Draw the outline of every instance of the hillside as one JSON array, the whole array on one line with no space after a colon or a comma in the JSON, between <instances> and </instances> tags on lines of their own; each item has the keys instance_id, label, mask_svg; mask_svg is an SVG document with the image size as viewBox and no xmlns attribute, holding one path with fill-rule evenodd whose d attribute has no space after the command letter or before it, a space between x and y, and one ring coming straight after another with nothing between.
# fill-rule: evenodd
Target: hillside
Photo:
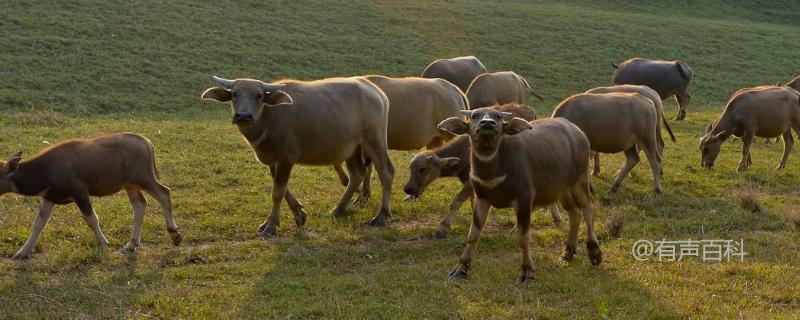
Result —
<instances>
[{"instance_id":1,"label":"hillside","mask_svg":"<svg viewBox=\"0 0 800 320\"><path fill-rule=\"evenodd\" d=\"M475 54L492 70L514 70L532 80L548 98L547 107L569 94L610 81L611 63L635 56L686 60L697 71L693 91L696 105L715 109L738 87L783 81L798 73L796 59L800 14L796 0L772 1L768 8L748 1L704 1L702 5L671 6L643 1L496 2L346 1L333 4L326 1L298 1L290 2L226 1L199 3L188 1L157 2L77 3L51 1L7 3L0 14L0 25L6 37L0 52L0 108L16 110L51 110L82 113L204 111L196 96L214 73L226 77L252 77L266 80L286 77L302 79L374 73L393 75L418 75L429 61L439 57Z\"/></svg>"},{"instance_id":2,"label":"hillside","mask_svg":"<svg viewBox=\"0 0 800 320\"><path fill-rule=\"evenodd\" d=\"M754 1L418 1L45 1L7 1L0 4L0 160L21 149L26 157L62 140L122 131L140 132L154 142L160 180L172 189L175 218L186 240L178 247L171 246L158 203L150 197L139 252L124 256L114 252L129 240L133 214L125 193L92 200L110 245L107 254L96 251L94 237L74 205L57 208L29 260L19 262L8 259L26 241L40 200L13 195L0 196L0 319L240 318L251 319L369 318L450 319L524 318L563 319L799 318L800 308L800 153L792 151L786 170L774 171L783 151L781 145L754 144L753 165L744 175L734 172L741 155L741 139L725 143L713 171L699 167L698 137L733 92L740 87L786 81L800 73L800 5L796 0ZM449 281L447 275L457 262L471 221L468 204L461 208L448 239L432 237L460 185L454 178L434 182L418 201L402 201L412 152L390 152L396 171L393 187L393 216L387 228L371 228L364 224L379 209L378 182L373 177L373 199L364 207L349 206L346 217L335 219L328 214L343 190L330 167L294 167L289 186L310 213L305 227L297 228L285 203L277 236L264 240L255 231L270 211L271 179L230 121L229 107L199 99L200 93L213 84L210 76L308 79L366 74L418 75L432 59L463 55L477 55L490 70L514 70L532 81L546 101L528 100L544 116L565 96L610 82L612 63L634 56L686 60L696 73L690 89L693 98L686 121L670 122L678 142L667 142L664 158L664 195L653 197L650 169L644 157L616 194L607 191L624 159L623 155L603 155L603 173L592 181L597 191L595 223L605 259L601 266L590 266L581 234L575 262L558 262L568 227L555 228L546 212L534 212L531 248L535 266L533 285L515 285L520 255L515 234L508 234L515 222L511 210L493 210L480 242L468 282ZM744 261L704 262L693 257L679 262L636 261L630 253L636 241L717 239L744 241ZM743 194L757 196L764 211L755 214L739 207ZM608 223L614 216L625 219L621 237L612 236ZM676 102L665 101L667 117L675 117Z\"/></svg>"}]
</instances>

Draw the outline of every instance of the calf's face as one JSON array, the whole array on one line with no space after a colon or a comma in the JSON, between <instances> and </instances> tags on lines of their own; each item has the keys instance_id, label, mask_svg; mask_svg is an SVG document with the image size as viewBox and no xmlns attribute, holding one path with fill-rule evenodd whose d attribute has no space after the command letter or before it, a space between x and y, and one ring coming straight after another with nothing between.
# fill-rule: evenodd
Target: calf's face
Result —
<instances>
[{"instance_id":1,"label":"calf's face","mask_svg":"<svg viewBox=\"0 0 800 320\"><path fill-rule=\"evenodd\" d=\"M22 152L20 151L11 156L11 158L7 161L0 161L0 195L11 192L16 192L16 188L14 184L10 178L16 171L18 165L21 160Z\"/></svg>"},{"instance_id":2,"label":"calf's face","mask_svg":"<svg viewBox=\"0 0 800 320\"><path fill-rule=\"evenodd\" d=\"M723 142L721 138L725 133L724 131L717 134L713 134L712 131L713 129L710 123L706 129L705 135L701 138L700 147L702 157L701 160L701 167L712 168L716 159L719 155L722 143Z\"/></svg>"},{"instance_id":3,"label":"calf's face","mask_svg":"<svg viewBox=\"0 0 800 320\"><path fill-rule=\"evenodd\" d=\"M494 156L504 135L513 135L532 128L531 124L523 119L514 117L511 113L498 111L491 108L481 108L473 110L464 110L459 111L466 116L466 120L456 117L452 117L445 120L439 124L439 128L458 135L464 134L468 134L471 140L473 153L480 159L491 160Z\"/></svg>"},{"instance_id":4,"label":"calf's face","mask_svg":"<svg viewBox=\"0 0 800 320\"><path fill-rule=\"evenodd\" d=\"M442 175L442 170L456 166L460 163L460 159L455 157L441 158L432 153L425 152L415 155L412 159L410 165L410 170L409 179L404 188L404 192L413 198L418 198L425 190L429 184Z\"/></svg>"},{"instance_id":5,"label":"calf's face","mask_svg":"<svg viewBox=\"0 0 800 320\"><path fill-rule=\"evenodd\" d=\"M277 90L285 86L284 84L269 84L258 80L244 79L229 80L216 77L212 78L222 87L214 87L206 89L202 95L202 99L209 99L224 102L231 101L232 113L233 114L232 123L242 126L249 126L254 124L257 118L259 119L265 106L273 106L281 104L291 105L293 102L292 98L287 93Z\"/></svg>"}]
</instances>

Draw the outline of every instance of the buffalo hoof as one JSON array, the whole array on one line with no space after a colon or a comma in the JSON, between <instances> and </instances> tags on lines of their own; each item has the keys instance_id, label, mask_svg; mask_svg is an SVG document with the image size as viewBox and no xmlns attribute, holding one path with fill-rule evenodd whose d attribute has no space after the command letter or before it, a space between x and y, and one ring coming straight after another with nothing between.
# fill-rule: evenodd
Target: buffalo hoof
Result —
<instances>
[{"instance_id":1,"label":"buffalo hoof","mask_svg":"<svg viewBox=\"0 0 800 320\"><path fill-rule=\"evenodd\" d=\"M24 260L28 258L28 253L22 252L16 252L11 258L11 260L14 260L19 261Z\"/></svg>"},{"instance_id":2,"label":"buffalo hoof","mask_svg":"<svg viewBox=\"0 0 800 320\"><path fill-rule=\"evenodd\" d=\"M180 245L183 239L182 235L178 232L176 231L170 231L170 236L174 246L176 246Z\"/></svg>"},{"instance_id":3,"label":"buffalo hoof","mask_svg":"<svg viewBox=\"0 0 800 320\"><path fill-rule=\"evenodd\" d=\"M468 271L463 268L462 265L458 265L449 275L450 279L461 280L465 280L467 279Z\"/></svg>"},{"instance_id":4,"label":"buffalo hoof","mask_svg":"<svg viewBox=\"0 0 800 320\"><path fill-rule=\"evenodd\" d=\"M268 238L272 236L275 236L276 234L277 229L276 226L269 224L268 224L262 229L261 229L260 233L264 238Z\"/></svg>"},{"instance_id":5,"label":"buffalo hoof","mask_svg":"<svg viewBox=\"0 0 800 320\"><path fill-rule=\"evenodd\" d=\"M684 111L680 111L676 118L674 120L678 121L683 120L684 120L686 116L686 112Z\"/></svg>"},{"instance_id":6,"label":"buffalo hoof","mask_svg":"<svg viewBox=\"0 0 800 320\"><path fill-rule=\"evenodd\" d=\"M380 215L371 219L368 223L369 226L374 227L385 227L386 225L386 219L381 215Z\"/></svg>"},{"instance_id":7,"label":"buffalo hoof","mask_svg":"<svg viewBox=\"0 0 800 320\"><path fill-rule=\"evenodd\" d=\"M298 227L302 227L305 223L307 219L307 213L302 209L301 209L296 212L295 215L295 222Z\"/></svg>"},{"instance_id":8,"label":"buffalo hoof","mask_svg":"<svg viewBox=\"0 0 800 320\"><path fill-rule=\"evenodd\" d=\"M448 237L448 231L443 229L440 229L436 231L435 235L434 235L436 239L444 239Z\"/></svg>"},{"instance_id":9,"label":"buffalo hoof","mask_svg":"<svg viewBox=\"0 0 800 320\"><path fill-rule=\"evenodd\" d=\"M521 284L526 285L530 284L533 280L534 279L533 274L533 268L529 266L523 266L521 275L518 280L518 283Z\"/></svg>"},{"instance_id":10,"label":"buffalo hoof","mask_svg":"<svg viewBox=\"0 0 800 320\"><path fill-rule=\"evenodd\" d=\"M575 252L574 248L568 244L565 248L564 251L561 256L560 259L562 261L568 262L573 260Z\"/></svg>"},{"instance_id":11,"label":"buffalo hoof","mask_svg":"<svg viewBox=\"0 0 800 320\"><path fill-rule=\"evenodd\" d=\"M119 250L119 253L122 254L130 254L135 253L136 249L137 251L137 246L130 244L127 245Z\"/></svg>"},{"instance_id":12,"label":"buffalo hoof","mask_svg":"<svg viewBox=\"0 0 800 320\"><path fill-rule=\"evenodd\" d=\"M558 219L554 219L553 222L555 227L557 228L561 228L563 225L563 223L561 219L560 218Z\"/></svg>"},{"instance_id":13,"label":"buffalo hoof","mask_svg":"<svg viewBox=\"0 0 800 320\"><path fill-rule=\"evenodd\" d=\"M334 207L329 213L331 216L335 218L339 218L343 217L345 212L344 209L338 208L340 207Z\"/></svg>"},{"instance_id":14,"label":"buffalo hoof","mask_svg":"<svg viewBox=\"0 0 800 320\"><path fill-rule=\"evenodd\" d=\"M362 207L366 205L371 197L371 195L367 194L362 194L358 196L358 198L353 201L353 205L357 206L358 207Z\"/></svg>"},{"instance_id":15,"label":"buffalo hoof","mask_svg":"<svg viewBox=\"0 0 800 320\"><path fill-rule=\"evenodd\" d=\"M619 185L612 185L609 190L610 192L615 193L618 191L619 187Z\"/></svg>"},{"instance_id":16,"label":"buffalo hoof","mask_svg":"<svg viewBox=\"0 0 800 320\"><path fill-rule=\"evenodd\" d=\"M601 264L602 260L602 253L600 249L599 244L596 240L591 240L586 242L587 249L590 260L592 264L593 265L597 265Z\"/></svg>"}]
</instances>

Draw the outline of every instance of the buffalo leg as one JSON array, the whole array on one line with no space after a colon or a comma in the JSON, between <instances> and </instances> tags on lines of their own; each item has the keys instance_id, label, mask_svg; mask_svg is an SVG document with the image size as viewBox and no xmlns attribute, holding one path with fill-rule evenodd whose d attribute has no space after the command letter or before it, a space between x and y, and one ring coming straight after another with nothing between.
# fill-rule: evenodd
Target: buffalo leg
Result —
<instances>
[{"instance_id":1,"label":"buffalo leg","mask_svg":"<svg viewBox=\"0 0 800 320\"><path fill-rule=\"evenodd\" d=\"M265 237L275 235L280 223L280 210L281 202L288 192L288 181L292 170L293 164L277 164L270 167L270 171L273 178L272 203L271 211L266 221L257 229L260 234Z\"/></svg>"},{"instance_id":2,"label":"buffalo leg","mask_svg":"<svg viewBox=\"0 0 800 320\"><path fill-rule=\"evenodd\" d=\"M586 243L588 255L592 264L597 265L602 262L602 253L600 249L599 244L595 234L593 221L594 217L594 210L590 207L586 207L582 209L584 218L584 222L586 226L587 238Z\"/></svg>"},{"instance_id":3,"label":"buffalo leg","mask_svg":"<svg viewBox=\"0 0 800 320\"><path fill-rule=\"evenodd\" d=\"M550 212L555 226L560 227L563 225L562 220L560 214L559 209L557 204L553 204L549 206L548 205L547 210Z\"/></svg>"},{"instance_id":4,"label":"buffalo leg","mask_svg":"<svg viewBox=\"0 0 800 320\"><path fill-rule=\"evenodd\" d=\"M655 139L649 139L649 144L644 150L649 162L653 176L654 186L654 192L659 195L662 191L661 183L662 169L662 157L658 151Z\"/></svg>"},{"instance_id":5,"label":"buffalo leg","mask_svg":"<svg viewBox=\"0 0 800 320\"><path fill-rule=\"evenodd\" d=\"M366 204L371 197L371 175L373 170L371 164L365 165L365 174L363 180L362 187L362 191L358 197L354 200L353 204L357 206L362 206Z\"/></svg>"},{"instance_id":6,"label":"buffalo leg","mask_svg":"<svg viewBox=\"0 0 800 320\"><path fill-rule=\"evenodd\" d=\"M347 175L340 164L336 164L332 166L336 172L341 184L346 187L349 181L349 179Z\"/></svg>"},{"instance_id":7,"label":"buffalo leg","mask_svg":"<svg viewBox=\"0 0 800 320\"><path fill-rule=\"evenodd\" d=\"M364 179L366 168L361 155L360 152L358 152L346 161L347 166L350 176L349 182L337 205L331 210L331 214L335 217L340 217L343 215L348 203Z\"/></svg>"},{"instance_id":8,"label":"buffalo leg","mask_svg":"<svg viewBox=\"0 0 800 320\"><path fill-rule=\"evenodd\" d=\"M530 252L530 231L531 209L531 201L527 199L517 199L516 211L517 215L517 225L518 229L517 234L518 245L520 246L522 256L521 267L521 274L519 280L520 283L527 284L533 280L533 263Z\"/></svg>"},{"instance_id":9,"label":"buffalo leg","mask_svg":"<svg viewBox=\"0 0 800 320\"><path fill-rule=\"evenodd\" d=\"M676 98L678 102L679 106L679 111L678 116L674 120L684 120L685 118L688 106L691 100L691 97L686 89L676 92Z\"/></svg>"},{"instance_id":10,"label":"buffalo leg","mask_svg":"<svg viewBox=\"0 0 800 320\"><path fill-rule=\"evenodd\" d=\"M39 210L37 217L32 228L31 233L21 249L18 250L11 258L15 260L25 259L33 250L38 240L43 229L48 222L55 204L43 198Z\"/></svg>"},{"instance_id":11,"label":"buffalo leg","mask_svg":"<svg viewBox=\"0 0 800 320\"><path fill-rule=\"evenodd\" d=\"M635 145L630 148L624 151L626 158L626 160L623 166L619 171L616 178L611 187L610 191L615 192L617 191L622 182L632 169L640 160L640 158L636 147Z\"/></svg>"},{"instance_id":12,"label":"buffalo leg","mask_svg":"<svg viewBox=\"0 0 800 320\"><path fill-rule=\"evenodd\" d=\"M739 163L737 170L740 173L745 171L749 167L751 162L750 157L750 149L755 135L751 132L745 132L742 137L743 143L742 154L742 158Z\"/></svg>"},{"instance_id":13,"label":"buffalo leg","mask_svg":"<svg viewBox=\"0 0 800 320\"><path fill-rule=\"evenodd\" d=\"M458 211L466 200L471 196L473 191L471 186L468 181L468 184L463 187L453 200L450 205L448 213L441 222L440 226L435 235L436 238L441 239L446 238L450 230L453 218Z\"/></svg>"},{"instance_id":14,"label":"buffalo leg","mask_svg":"<svg viewBox=\"0 0 800 320\"><path fill-rule=\"evenodd\" d=\"M598 152L592 152L594 161L592 176L599 176L600 172L600 153Z\"/></svg>"},{"instance_id":15,"label":"buffalo leg","mask_svg":"<svg viewBox=\"0 0 800 320\"><path fill-rule=\"evenodd\" d=\"M574 254L576 253L578 233L580 228L581 217L578 211L574 207L570 206L566 206L564 208L567 212L569 216L569 231L565 250L562 254L561 259L563 261L570 261L574 258Z\"/></svg>"},{"instance_id":16,"label":"buffalo leg","mask_svg":"<svg viewBox=\"0 0 800 320\"><path fill-rule=\"evenodd\" d=\"M473 258L476 250L477 243L488 216L490 205L488 201L480 198L476 198L473 212L472 221L467 239L465 248L460 258L459 264L457 266L450 274L451 278L465 279L466 278Z\"/></svg>"},{"instance_id":17,"label":"buffalo leg","mask_svg":"<svg viewBox=\"0 0 800 320\"><path fill-rule=\"evenodd\" d=\"M99 249L104 252L108 245L108 241L102 232L99 225L99 220L89 198L76 199L76 204L82 212L82 216L86 223L92 230L98 243Z\"/></svg>"},{"instance_id":18,"label":"buffalo leg","mask_svg":"<svg viewBox=\"0 0 800 320\"><path fill-rule=\"evenodd\" d=\"M171 202L171 193L170 189L154 180L142 190L158 201L162 208L165 220L166 228L174 245L176 246L180 244L182 240L182 235L178 232L178 227L174 220Z\"/></svg>"},{"instance_id":19,"label":"buffalo leg","mask_svg":"<svg viewBox=\"0 0 800 320\"><path fill-rule=\"evenodd\" d=\"M385 226L387 218L391 217L391 195L392 183L395 170L388 155L388 150L386 147L385 139L383 142L377 142L372 144L364 150L368 157L373 163L377 172L381 184L382 192L382 201L381 208L378 214L369 221L369 225L374 226Z\"/></svg>"},{"instance_id":20,"label":"buffalo leg","mask_svg":"<svg viewBox=\"0 0 800 320\"><path fill-rule=\"evenodd\" d=\"M777 169L781 169L785 168L788 158L789 155L793 146L793 137L791 133L792 128L788 128L783 134L784 138L784 153L781 161Z\"/></svg>"},{"instance_id":21,"label":"buffalo leg","mask_svg":"<svg viewBox=\"0 0 800 320\"><path fill-rule=\"evenodd\" d=\"M143 195L139 189L130 187L125 189L134 212L134 218L130 241L119 251L124 254L135 252L141 242L141 228L143 223L145 212L146 201Z\"/></svg>"}]
</instances>

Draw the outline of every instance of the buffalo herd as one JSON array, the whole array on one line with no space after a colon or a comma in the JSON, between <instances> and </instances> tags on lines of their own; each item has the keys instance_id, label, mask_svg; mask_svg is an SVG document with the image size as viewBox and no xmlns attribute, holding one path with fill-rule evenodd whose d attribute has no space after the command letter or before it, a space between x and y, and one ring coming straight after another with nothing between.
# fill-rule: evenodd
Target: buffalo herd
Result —
<instances>
[{"instance_id":1,"label":"buffalo herd","mask_svg":"<svg viewBox=\"0 0 800 320\"><path fill-rule=\"evenodd\" d=\"M555 224L561 225L559 206L569 214L569 233L561 259L571 261L576 252L581 219L586 226L586 251L592 265L601 264L602 252L594 231L594 191L590 177L600 172L599 153L625 153L626 160L610 188L615 192L638 161L643 150L652 171L654 194L661 193L662 160L665 144L660 132L665 129L674 142L675 138L663 111L662 100L675 96L680 106L676 120L684 120L691 97L687 91L694 72L685 62L634 58L614 65L613 86L596 88L568 97L559 103L550 118L542 119L524 102L528 93L542 100L529 81L512 71L489 72L477 58L470 56L433 61L419 77L394 78L376 75L306 81L288 80L269 82L253 79L228 79L212 76L216 85L203 91L201 98L231 105L232 121L253 150L258 160L268 167L272 180L272 206L269 216L256 230L265 237L276 234L279 227L281 204L285 199L299 227L308 219L304 207L287 186L294 165L333 166L345 190L330 215L340 217L351 202L362 206L371 195L370 176L374 168L380 182L382 200L378 212L368 223L372 226L385 226L391 216L391 190L395 171L388 150L425 150L411 158L409 179L403 189L409 199L418 198L438 177L457 177L463 185L436 233L437 238L447 237L454 215L466 200L472 201L473 215L463 254L450 277L466 278L490 207L515 209L518 241L522 254L520 282L528 282L534 277L529 245L531 210L540 206L550 210ZM131 133L120 133L91 139L74 139L54 145L23 162L21 151L0 162L0 194L13 193L41 198L40 210L26 243L12 258L21 259L30 255L55 205L76 203L103 250L108 245L89 197L110 195L125 189L134 212L134 223L130 241L119 251L129 253L138 249L145 206L144 192L156 199L163 207L167 230L176 246L183 240L172 217L170 190L158 181L152 143L145 137ZM755 137L784 137L784 154L777 168L784 168L794 140L791 131L800 131L800 76L785 84L741 89L732 95L720 117L707 127L700 144L703 167L712 167L724 141L732 135L743 138L743 149L738 171L745 171L751 163L750 147Z\"/></svg>"}]
</instances>

